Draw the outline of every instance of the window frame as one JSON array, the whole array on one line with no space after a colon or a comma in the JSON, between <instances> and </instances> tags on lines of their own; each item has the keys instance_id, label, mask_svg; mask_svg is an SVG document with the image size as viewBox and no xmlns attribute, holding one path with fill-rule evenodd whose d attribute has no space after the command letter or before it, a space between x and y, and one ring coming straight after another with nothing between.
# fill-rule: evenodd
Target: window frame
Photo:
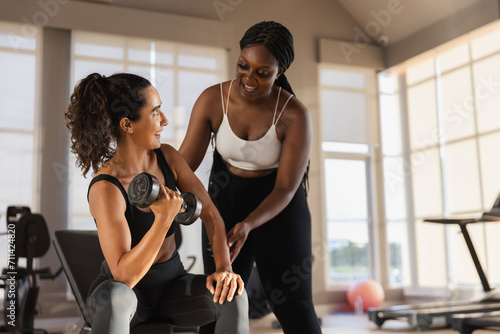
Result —
<instances>
[{"instance_id":1,"label":"window frame","mask_svg":"<svg viewBox=\"0 0 500 334\"><path fill-rule=\"evenodd\" d=\"M321 96L323 90L333 90L360 93L365 94L366 100L367 142L367 152L326 151L321 144L324 138L322 126L317 127L320 149L320 166L322 203L321 207L324 220L322 233L325 237L324 243L328 244L327 227L326 188L325 161L329 159L364 161L366 169L367 218L369 273L370 277L380 281L384 280L384 269L387 265L384 233L380 231L383 212L378 209L380 202L377 198L380 191L380 167L377 162L380 151L378 141L379 134L378 115L378 101L376 72L372 69L322 63L318 63L318 91L319 109L318 116L319 120L318 124L322 125L322 112L323 108ZM321 73L322 69L331 70L346 71L364 75L366 82L364 89L325 85L321 81ZM327 252L326 261L323 262L325 287L327 291L341 291L346 289L355 281L335 282L330 281L330 252Z\"/></svg>"}]
</instances>

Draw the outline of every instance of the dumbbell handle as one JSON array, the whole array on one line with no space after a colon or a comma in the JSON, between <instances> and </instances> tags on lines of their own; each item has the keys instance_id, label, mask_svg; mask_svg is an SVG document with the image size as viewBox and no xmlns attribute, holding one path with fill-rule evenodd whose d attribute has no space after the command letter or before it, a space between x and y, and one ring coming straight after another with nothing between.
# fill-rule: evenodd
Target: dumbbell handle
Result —
<instances>
[{"instance_id":1,"label":"dumbbell handle","mask_svg":"<svg viewBox=\"0 0 500 334\"><path fill-rule=\"evenodd\" d=\"M179 210L178 214L186 212L188 208L188 205L184 199L183 202Z\"/></svg>"}]
</instances>

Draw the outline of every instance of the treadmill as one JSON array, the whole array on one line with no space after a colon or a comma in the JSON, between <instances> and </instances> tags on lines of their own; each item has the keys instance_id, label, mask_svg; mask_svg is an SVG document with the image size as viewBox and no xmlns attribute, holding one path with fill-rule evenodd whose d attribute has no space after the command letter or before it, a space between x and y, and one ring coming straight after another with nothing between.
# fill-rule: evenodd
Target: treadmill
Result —
<instances>
[{"instance_id":1,"label":"treadmill","mask_svg":"<svg viewBox=\"0 0 500 334\"><path fill-rule=\"evenodd\" d=\"M369 319L375 323L380 328L386 320L406 318L411 326L416 328L419 331L424 331L434 324L439 324L445 326L451 326L453 316L460 315L473 314L495 312L500 312L500 292L492 290L483 270L466 226L472 223L495 222L500 221L500 194L499 194L490 212L484 212L481 217L475 218L453 219L424 219L425 222L444 224L457 224L460 228L480 279L484 292L484 296L478 300L464 301L436 302L408 305L401 305L385 308L381 307L377 308L369 308L368 313ZM460 326L460 317L456 316L455 319L456 326ZM498 313L498 324L500 327L500 313Z\"/></svg>"},{"instance_id":2,"label":"treadmill","mask_svg":"<svg viewBox=\"0 0 500 334\"><path fill-rule=\"evenodd\" d=\"M457 314L452 316L451 322L452 328L458 331L462 334L471 334L474 330L481 329L486 329L491 330L500 331L500 311L493 311L489 312L485 312L462 314ZM494 212L490 212L489 214L498 217L500 216L499 211Z\"/></svg>"},{"instance_id":3,"label":"treadmill","mask_svg":"<svg viewBox=\"0 0 500 334\"><path fill-rule=\"evenodd\" d=\"M451 325L453 329L458 331L462 334L472 334L474 330L483 329L491 330L500 331L500 311L494 311L490 312L486 312L463 314L459 314L453 315L451 321Z\"/></svg>"}]
</instances>

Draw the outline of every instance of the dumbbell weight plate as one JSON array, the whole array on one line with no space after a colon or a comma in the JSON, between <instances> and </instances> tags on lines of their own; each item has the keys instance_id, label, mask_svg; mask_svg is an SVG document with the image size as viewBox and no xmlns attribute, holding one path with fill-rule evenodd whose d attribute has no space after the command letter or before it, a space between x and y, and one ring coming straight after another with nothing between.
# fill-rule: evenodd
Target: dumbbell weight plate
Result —
<instances>
[{"instance_id":1,"label":"dumbbell weight plate","mask_svg":"<svg viewBox=\"0 0 500 334\"><path fill-rule=\"evenodd\" d=\"M141 208L146 208L155 202L158 197L160 189L159 182L155 176L148 173L142 173L134 177L128 189L128 193L129 201L134 205Z\"/></svg>"},{"instance_id":2,"label":"dumbbell weight plate","mask_svg":"<svg viewBox=\"0 0 500 334\"><path fill-rule=\"evenodd\" d=\"M202 210L202 202L197 196L192 193L187 192L180 195L183 197L184 203L179 213L175 216L174 221L180 224L187 225L193 224L198 218Z\"/></svg>"}]
</instances>

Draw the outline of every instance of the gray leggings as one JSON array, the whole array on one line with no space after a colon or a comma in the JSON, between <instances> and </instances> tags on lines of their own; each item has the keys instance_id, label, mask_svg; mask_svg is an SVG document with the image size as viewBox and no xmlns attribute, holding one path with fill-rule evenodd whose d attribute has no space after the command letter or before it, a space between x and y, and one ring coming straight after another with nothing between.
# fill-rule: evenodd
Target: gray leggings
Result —
<instances>
[{"instance_id":1,"label":"gray leggings","mask_svg":"<svg viewBox=\"0 0 500 334\"><path fill-rule=\"evenodd\" d=\"M137 286L131 289L123 283L115 282L105 261L101 267L101 273L92 285L87 301L87 309L91 319L93 334L128 334L131 328L140 323L150 319L158 319L163 320L175 326L186 327L196 327L215 322L215 334L249 334L248 311L248 303L246 293L236 297L230 302L226 302L222 305L213 302L213 297L206 287L206 276L189 274L184 270L178 254L175 253L170 260L159 264L155 264Z\"/></svg>"}]
</instances>

